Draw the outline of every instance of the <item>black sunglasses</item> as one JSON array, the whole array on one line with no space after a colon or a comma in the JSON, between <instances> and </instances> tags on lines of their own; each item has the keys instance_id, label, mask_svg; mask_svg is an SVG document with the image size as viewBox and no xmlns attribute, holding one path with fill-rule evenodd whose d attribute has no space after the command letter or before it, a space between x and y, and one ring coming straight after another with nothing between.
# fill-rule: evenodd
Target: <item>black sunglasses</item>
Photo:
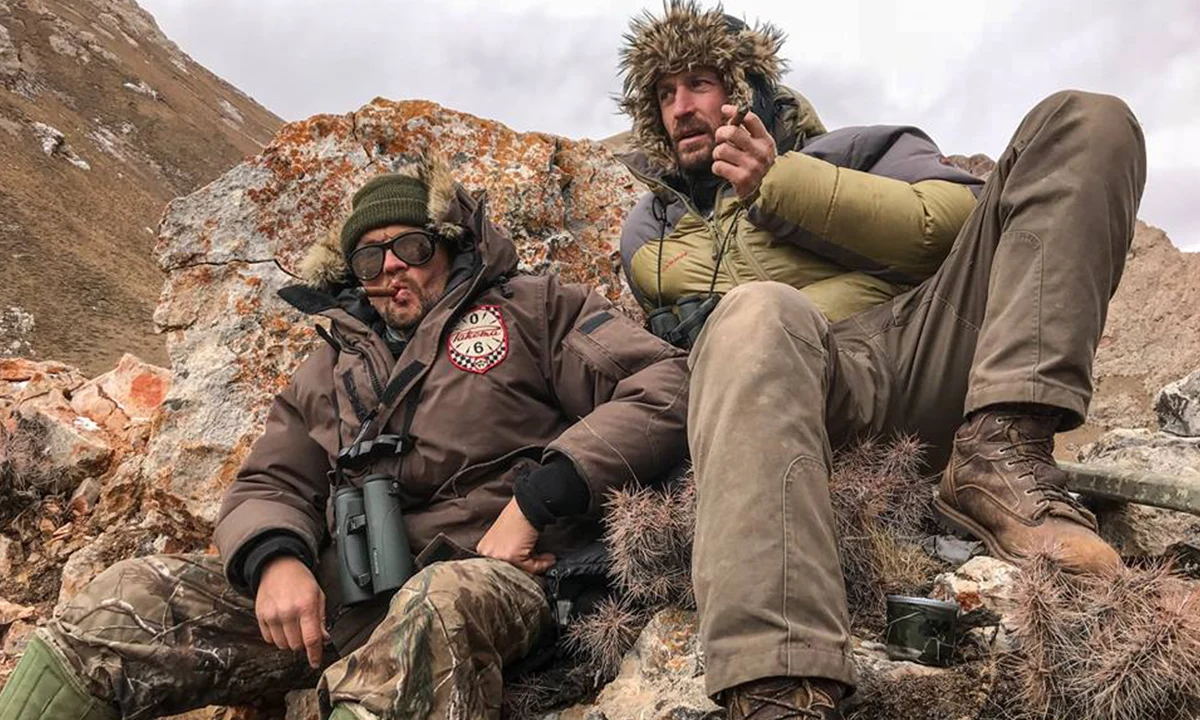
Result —
<instances>
[{"instance_id":1,"label":"black sunglasses","mask_svg":"<svg viewBox=\"0 0 1200 720\"><path fill-rule=\"evenodd\" d=\"M388 240L359 247L351 253L349 260L351 270L360 281L369 281L380 275L384 267L385 252L390 251L394 256L409 266L419 266L428 263L434 256L436 238L422 229L403 232Z\"/></svg>"}]
</instances>

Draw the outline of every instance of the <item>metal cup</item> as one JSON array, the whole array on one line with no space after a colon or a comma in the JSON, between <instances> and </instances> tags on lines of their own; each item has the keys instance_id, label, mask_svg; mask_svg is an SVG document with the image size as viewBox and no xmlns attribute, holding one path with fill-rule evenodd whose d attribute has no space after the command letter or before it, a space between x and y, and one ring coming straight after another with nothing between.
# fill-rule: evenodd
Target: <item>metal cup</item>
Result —
<instances>
[{"instance_id":1,"label":"metal cup","mask_svg":"<svg viewBox=\"0 0 1200 720\"><path fill-rule=\"evenodd\" d=\"M937 667L948 667L953 661L959 635L958 621L960 608L957 603L940 601L928 598L893 595L887 595L887 624L886 641L887 655L894 660L904 660Z\"/></svg>"}]
</instances>

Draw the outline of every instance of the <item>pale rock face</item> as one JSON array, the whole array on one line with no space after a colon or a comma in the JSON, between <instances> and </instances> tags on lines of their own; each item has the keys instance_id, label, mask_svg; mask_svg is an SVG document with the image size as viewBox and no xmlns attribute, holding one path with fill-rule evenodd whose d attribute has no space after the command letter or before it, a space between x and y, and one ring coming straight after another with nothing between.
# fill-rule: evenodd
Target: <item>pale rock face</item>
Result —
<instances>
[{"instance_id":1,"label":"pale rock face","mask_svg":"<svg viewBox=\"0 0 1200 720\"><path fill-rule=\"evenodd\" d=\"M20 57L17 49L13 44L9 30L4 26L0 24L0 76L10 77L16 75L22 68Z\"/></svg>"},{"instance_id":2,"label":"pale rock face","mask_svg":"<svg viewBox=\"0 0 1200 720\"><path fill-rule=\"evenodd\" d=\"M159 99L159 94L143 80L139 80L137 83L127 82L123 84L124 87L138 94L144 95L156 100Z\"/></svg>"},{"instance_id":3,"label":"pale rock face","mask_svg":"<svg viewBox=\"0 0 1200 720\"><path fill-rule=\"evenodd\" d=\"M62 35L55 34L48 37L49 43L51 48L56 52L61 55L76 59L83 64L88 64L91 58L85 49L71 39Z\"/></svg>"},{"instance_id":4,"label":"pale rock face","mask_svg":"<svg viewBox=\"0 0 1200 720\"><path fill-rule=\"evenodd\" d=\"M1101 465L1118 465L1124 468L1147 471L1200 481L1200 437L1181 437L1171 434L1141 430L1113 430L1082 451L1081 461ZM1124 556L1158 556L1174 543L1200 540L1200 517L1186 513L1134 504L1105 506L1097 512L1101 535Z\"/></svg>"},{"instance_id":5,"label":"pale rock face","mask_svg":"<svg viewBox=\"0 0 1200 720\"><path fill-rule=\"evenodd\" d=\"M41 146L43 153L49 157L60 157L75 166L83 170L90 170L90 166L87 161L78 156L67 141L63 133L57 129L44 123L34 122L31 126L34 134Z\"/></svg>"},{"instance_id":6,"label":"pale rock face","mask_svg":"<svg viewBox=\"0 0 1200 720\"><path fill-rule=\"evenodd\" d=\"M668 720L681 717L702 718L721 709L709 699L704 690L703 666L695 612L679 610L664 610L654 616L643 631L636 644L623 661L618 677L601 691L594 703L572 707L559 714L559 720L616 720L620 718L644 718L648 720Z\"/></svg>"},{"instance_id":7,"label":"pale rock face","mask_svg":"<svg viewBox=\"0 0 1200 720\"><path fill-rule=\"evenodd\" d=\"M219 100L219 106L224 114L231 120L239 124L243 123L244 119L240 112L230 103L224 99Z\"/></svg>"},{"instance_id":8,"label":"pale rock face","mask_svg":"<svg viewBox=\"0 0 1200 720\"><path fill-rule=\"evenodd\" d=\"M1200 437L1200 369L1184 378L1168 385L1161 390L1156 398L1155 407L1161 429L1165 432L1186 437Z\"/></svg>"},{"instance_id":9,"label":"pale rock face","mask_svg":"<svg viewBox=\"0 0 1200 720\"><path fill-rule=\"evenodd\" d=\"M4 536L0 535L0 576L7 577L12 575L15 563L19 562L20 550L20 544Z\"/></svg>"},{"instance_id":10,"label":"pale rock face","mask_svg":"<svg viewBox=\"0 0 1200 720\"><path fill-rule=\"evenodd\" d=\"M1007 562L981 554L973 558L954 571L937 575L931 595L935 599L957 602L964 614L981 609L996 613L1000 618L998 627L983 628L972 631L984 646L991 646L994 650L1005 651L1015 649L1012 619L1013 613L1016 609L1015 586L1018 571L1017 567Z\"/></svg>"}]
</instances>

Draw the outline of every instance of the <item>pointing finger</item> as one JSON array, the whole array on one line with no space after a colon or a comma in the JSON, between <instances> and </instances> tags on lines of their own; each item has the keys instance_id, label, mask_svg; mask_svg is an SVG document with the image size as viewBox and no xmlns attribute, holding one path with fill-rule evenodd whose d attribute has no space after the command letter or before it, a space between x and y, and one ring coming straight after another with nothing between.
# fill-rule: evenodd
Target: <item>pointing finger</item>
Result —
<instances>
[{"instance_id":1,"label":"pointing finger","mask_svg":"<svg viewBox=\"0 0 1200 720\"><path fill-rule=\"evenodd\" d=\"M310 666L314 668L319 668L321 659L325 635L320 613L314 611L304 613L301 618L301 636Z\"/></svg>"}]
</instances>

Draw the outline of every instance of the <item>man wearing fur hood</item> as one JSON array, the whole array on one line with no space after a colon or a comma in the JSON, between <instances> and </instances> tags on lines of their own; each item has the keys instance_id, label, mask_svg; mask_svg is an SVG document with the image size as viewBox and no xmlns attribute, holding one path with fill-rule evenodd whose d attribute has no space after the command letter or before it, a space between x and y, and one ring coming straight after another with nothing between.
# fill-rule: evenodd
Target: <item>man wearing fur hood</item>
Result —
<instances>
[{"instance_id":1,"label":"man wearing fur hood","mask_svg":"<svg viewBox=\"0 0 1200 720\"><path fill-rule=\"evenodd\" d=\"M1106 573L1120 565L1120 557L1097 534L1096 518L1067 491L1052 455L1054 434L1082 424L1092 392L1091 370L1109 302L1123 269L1145 180L1144 138L1130 109L1117 98L1074 91L1056 92L1025 117L986 185L948 166L929 138L915 128L879 126L826 131L803 97L780 86L782 33L768 24L752 26L689 0L668 0L661 14L635 17L620 54L625 82L621 105L632 117L634 154L625 161L650 190L628 217L621 240L625 270L657 333L692 349L688 431L698 493L693 569L709 692L729 708L731 720L838 716L837 701L855 686L852 642L828 488L832 452L855 437L908 432L923 441L930 470L943 471L934 509L947 524L984 540L991 554L1018 563L1039 554L1076 573Z\"/></svg>"},{"instance_id":2,"label":"man wearing fur hood","mask_svg":"<svg viewBox=\"0 0 1200 720\"><path fill-rule=\"evenodd\" d=\"M482 206L436 165L423 163L416 174L381 175L360 188L339 234L313 248L303 266L310 283L283 289L281 296L301 311L329 322L318 330L326 342L298 368L289 386L276 397L261 435L225 496L214 535L220 556L158 556L122 561L97 577L33 640L0 697L0 720L144 718L175 714L210 704L240 704L318 681L324 715L343 720L378 718L499 718L504 670L552 637L557 622L540 579L559 560L597 541L603 497L609 489L661 476L685 457L686 371L684 353L645 332L587 286L562 284L553 276L517 276L518 256L511 240L488 220ZM384 584L385 567L414 565L415 574Z\"/></svg>"}]
</instances>

